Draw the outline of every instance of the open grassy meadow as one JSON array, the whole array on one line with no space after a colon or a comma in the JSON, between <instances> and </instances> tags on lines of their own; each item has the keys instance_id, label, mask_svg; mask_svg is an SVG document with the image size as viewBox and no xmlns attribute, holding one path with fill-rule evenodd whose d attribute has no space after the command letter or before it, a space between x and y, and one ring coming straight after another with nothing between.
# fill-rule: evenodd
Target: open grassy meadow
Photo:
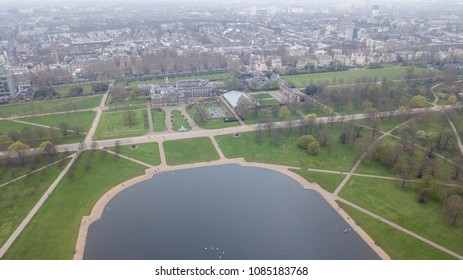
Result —
<instances>
[{"instance_id":1,"label":"open grassy meadow","mask_svg":"<svg viewBox=\"0 0 463 280\"><path fill-rule=\"evenodd\" d=\"M404 78L404 75L409 67L389 67L391 68L367 69L358 69L347 71L332 72L311 74L284 76L283 78L298 88L304 88L311 83L316 84L325 83L329 85L354 84L357 80L365 77L370 78L377 77L379 82L384 78L395 80L399 80ZM415 73L430 71L426 68L415 67Z\"/></svg>"},{"instance_id":2,"label":"open grassy meadow","mask_svg":"<svg viewBox=\"0 0 463 280\"><path fill-rule=\"evenodd\" d=\"M4 186L0 188L0 246L3 245L10 236L45 192L50 186L69 161L67 158L65 161L51 166L45 169Z\"/></svg>"},{"instance_id":3,"label":"open grassy meadow","mask_svg":"<svg viewBox=\"0 0 463 280\"><path fill-rule=\"evenodd\" d=\"M316 183L325 190L329 192L333 193L345 177L346 175L327 173L320 172L316 172L300 169L291 169L289 170L299 175L305 179L309 182L314 182Z\"/></svg>"},{"instance_id":4,"label":"open grassy meadow","mask_svg":"<svg viewBox=\"0 0 463 280\"><path fill-rule=\"evenodd\" d=\"M144 167L130 161L111 155L104 151L87 151L82 154L75 167L74 174L68 173L63 179L40 210L5 255L3 259L32 259L51 260L72 259L76 243L82 217L89 214L98 199L113 187L131 178L144 174Z\"/></svg>"},{"instance_id":5,"label":"open grassy meadow","mask_svg":"<svg viewBox=\"0 0 463 280\"><path fill-rule=\"evenodd\" d=\"M219 156L217 152L210 139L206 137L202 137L200 138L193 138L181 140L167 141L163 143L166 156L167 164L173 166L171 165L189 164L187 163L204 162L218 160Z\"/></svg>"},{"instance_id":6,"label":"open grassy meadow","mask_svg":"<svg viewBox=\"0 0 463 280\"><path fill-rule=\"evenodd\" d=\"M394 260L443 260L454 259L453 257L431 246L376 219L363 213L360 211L341 202L338 202L342 207L371 238Z\"/></svg>"},{"instance_id":7,"label":"open grassy meadow","mask_svg":"<svg viewBox=\"0 0 463 280\"><path fill-rule=\"evenodd\" d=\"M58 128L61 122L65 122L70 125L71 129L79 125L83 130L83 132L87 132L90 128L97 112L91 111L85 112L72 112L56 115L35 116L31 117L21 118L17 120L33 123L50 126Z\"/></svg>"},{"instance_id":8,"label":"open grassy meadow","mask_svg":"<svg viewBox=\"0 0 463 280\"><path fill-rule=\"evenodd\" d=\"M100 104L102 96L100 95L93 96L89 96L70 98L64 98L41 101L33 101L8 105L0 105L0 117L19 116L23 116L35 114L39 114L61 112L66 112L76 110L80 110L91 109L96 107Z\"/></svg>"},{"instance_id":9,"label":"open grassy meadow","mask_svg":"<svg viewBox=\"0 0 463 280\"><path fill-rule=\"evenodd\" d=\"M140 161L154 166L162 164L161 163L159 148L158 143L146 143L144 144L136 144L136 148L132 148L132 145L121 146L120 154ZM115 151L115 147L112 147L108 150Z\"/></svg>"},{"instance_id":10,"label":"open grassy meadow","mask_svg":"<svg viewBox=\"0 0 463 280\"><path fill-rule=\"evenodd\" d=\"M328 147L321 147L321 152L317 155L313 155L309 154L304 150L298 147L296 142L299 135L295 130L291 135L286 131L281 134L280 144L275 144L274 137L265 130L262 133L262 140L260 144L256 141L256 132L249 132L241 133L239 137L235 137L232 135L224 135L215 137L224 154L228 158L238 158L243 157L246 161L255 162L271 163L288 166L323 169L339 171L349 171L355 163L358 158L357 152L350 146L341 144L336 140L332 146ZM333 139L339 139L339 129L333 127Z\"/></svg>"},{"instance_id":11,"label":"open grassy meadow","mask_svg":"<svg viewBox=\"0 0 463 280\"><path fill-rule=\"evenodd\" d=\"M133 110L135 117L131 124L130 124L124 120L124 114L129 111L108 112L104 112L102 116L98 127L94 136L94 140L98 140L118 138L137 136L142 136L148 132L145 126L144 114L145 110Z\"/></svg>"},{"instance_id":12,"label":"open grassy meadow","mask_svg":"<svg viewBox=\"0 0 463 280\"><path fill-rule=\"evenodd\" d=\"M19 136L18 140L23 142L31 147L35 147L39 146L42 142L46 141L50 141L56 145L61 144L77 143L81 143L84 139L85 135L80 133L79 135L73 132L69 132L66 137L63 135L60 129L50 129L27 124L19 123L13 121L5 120L0 120L0 134L7 134L11 131L16 131L19 135L24 129L28 129L31 133L27 135L27 139L23 136Z\"/></svg>"},{"instance_id":13,"label":"open grassy meadow","mask_svg":"<svg viewBox=\"0 0 463 280\"><path fill-rule=\"evenodd\" d=\"M340 196L364 208L418 234L454 251L460 254L463 254L463 225L456 227L451 226L445 219L442 212L441 204L430 199L426 204L418 203L418 194L409 184L403 191L400 187L400 182L387 180L355 177L348 181L340 194Z\"/></svg>"}]
</instances>

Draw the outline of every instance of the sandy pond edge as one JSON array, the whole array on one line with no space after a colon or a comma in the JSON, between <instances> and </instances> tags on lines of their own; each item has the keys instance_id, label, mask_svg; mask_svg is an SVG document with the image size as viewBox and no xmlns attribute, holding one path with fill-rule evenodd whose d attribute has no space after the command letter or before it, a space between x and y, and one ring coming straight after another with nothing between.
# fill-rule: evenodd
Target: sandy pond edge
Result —
<instances>
[{"instance_id":1,"label":"sandy pond edge","mask_svg":"<svg viewBox=\"0 0 463 280\"><path fill-rule=\"evenodd\" d=\"M81 260L83 259L88 230L90 225L101 218L103 212L108 202L120 192L140 182L150 179L160 173L179 170L228 164L238 164L244 167L258 167L275 171L286 175L297 181L300 185L307 189L315 190L324 198L333 209L337 210L338 213L350 226L372 249L380 258L389 260L390 258L375 242L371 237L352 220L346 212L342 210L336 202L336 196L322 189L318 184L307 181L297 174L288 170L288 167L269 164L247 162L241 158L239 159L222 159L215 161L171 166L153 167L145 170L145 174L128 180L114 187L104 194L97 202L93 208L89 216L83 216L82 218L75 249L74 260Z\"/></svg>"}]
</instances>

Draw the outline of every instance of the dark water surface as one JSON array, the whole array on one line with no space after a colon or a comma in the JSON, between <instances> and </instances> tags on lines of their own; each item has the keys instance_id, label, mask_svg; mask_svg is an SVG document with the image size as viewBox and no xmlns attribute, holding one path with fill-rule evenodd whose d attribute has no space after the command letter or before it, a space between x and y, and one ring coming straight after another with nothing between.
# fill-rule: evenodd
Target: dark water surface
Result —
<instances>
[{"instance_id":1,"label":"dark water surface","mask_svg":"<svg viewBox=\"0 0 463 280\"><path fill-rule=\"evenodd\" d=\"M84 259L122 259L126 260L161 259L324 259L380 259L372 249L353 231L344 231L350 227L327 202L315 191L305 190L293 179L280 173L264 169L234 165L217 166L163 173L127 189L115 196L108 204L103 213L102 219L92 224L89 229L85 250Z\"/></svg>"}]
</instances>

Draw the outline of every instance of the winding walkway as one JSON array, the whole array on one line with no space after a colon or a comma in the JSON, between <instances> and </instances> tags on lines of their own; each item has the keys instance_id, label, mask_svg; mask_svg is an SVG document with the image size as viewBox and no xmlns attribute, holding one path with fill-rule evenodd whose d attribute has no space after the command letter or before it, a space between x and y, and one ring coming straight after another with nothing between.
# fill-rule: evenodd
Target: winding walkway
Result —
<instances>
[{"instance_id":1,"label":"winding walkway","mask_svg":"<svg viewBox=\"0 0 463 280\"><path fill-rule=\"evenodd\" d=\"M456 138L459 149L461 154L463 155L463 146L461 142L461 140L459 134L452 121L448 118L447 119L448 121Z\"/></svg>"}]
</instances>

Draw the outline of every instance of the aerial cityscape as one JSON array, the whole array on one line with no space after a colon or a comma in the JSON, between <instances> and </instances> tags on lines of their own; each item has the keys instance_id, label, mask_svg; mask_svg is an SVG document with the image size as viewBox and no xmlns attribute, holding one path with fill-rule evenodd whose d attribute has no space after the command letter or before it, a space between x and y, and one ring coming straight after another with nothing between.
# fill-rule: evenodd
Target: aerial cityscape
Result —
<instances>
[{"instance_id":1,"label":"aerial cityscape","mask_svg":"<svg viewBox=\"0 0 463 280\"><path fill-rule=\"evenodd\" d=\"M463 1L385 1L378 0L326 1L243 1L239 0L223 1L26 1L0 1L0 260L142 260L380 260L463 260Z\"/></svg>"}]
</instances>

